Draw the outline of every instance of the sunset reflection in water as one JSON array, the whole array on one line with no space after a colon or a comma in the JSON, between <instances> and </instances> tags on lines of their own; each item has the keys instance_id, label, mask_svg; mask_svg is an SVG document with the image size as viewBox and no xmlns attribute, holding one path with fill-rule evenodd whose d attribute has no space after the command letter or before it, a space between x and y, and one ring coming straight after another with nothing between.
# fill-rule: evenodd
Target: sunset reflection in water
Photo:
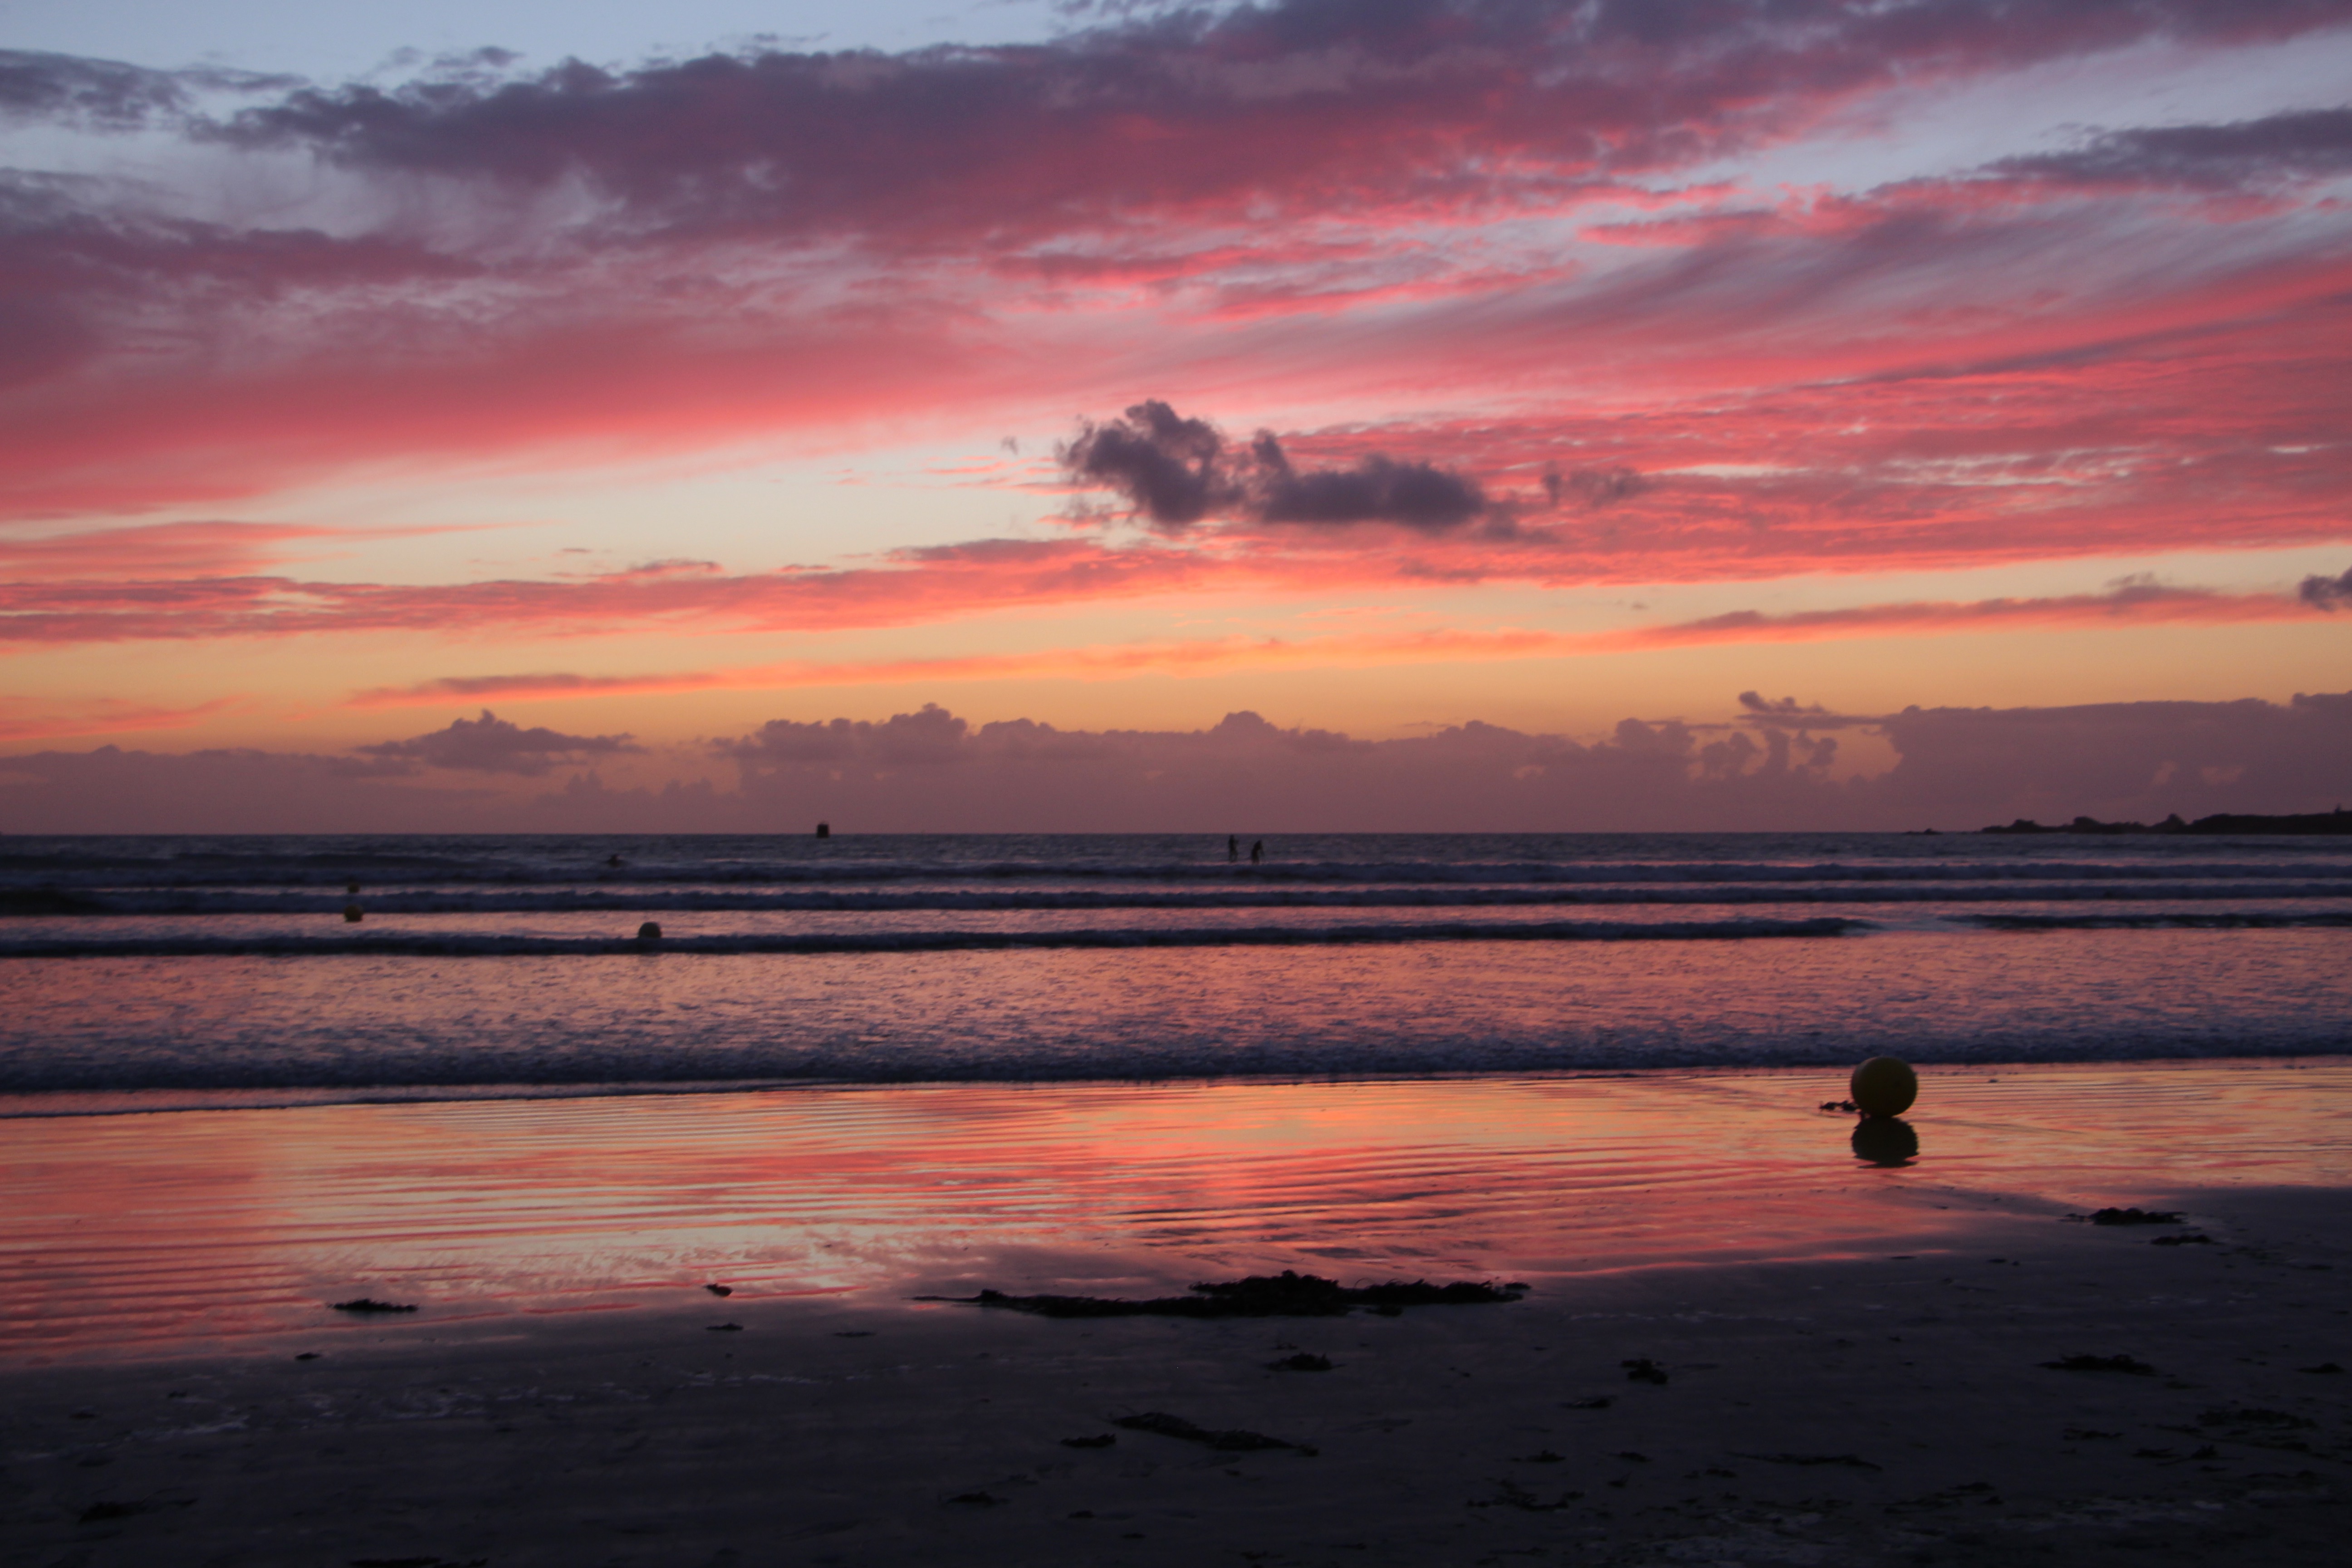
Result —
<instances>
[{"instance_id":1,"label":"sunset reflection in water","mask_svg":"<svg viewBox=\"0 0 2352 1568\"><path fill-rule=\"evenodd\" d=\"M1179 1288L1195 1278L1289 1266L1338 1276L1565 1278L1581 1272L1704 1261L1831 1256L1935 1243L1994 1207L2042 1226L2065 1207L2147 1199L2195 1185L2340 1183L2352 1178L2351 1066L2308 1062L1930 1071L1910 1122L1921 1147L1910 1163L1884 1168L1855 1158L1852 1121L1816 1109L1842 1092L1842 1075L1804 1070L1337 1082L914 1086L14 1119L0 1181L1 1353L13 1360L221 1341L322 1324L322 1302L359 1295L421 1302L435 1320L677 1301L708 1280L752 1295L872 1291L882 1298L991 1286L1108 1291Z\"/></svg>"}]
</instances>

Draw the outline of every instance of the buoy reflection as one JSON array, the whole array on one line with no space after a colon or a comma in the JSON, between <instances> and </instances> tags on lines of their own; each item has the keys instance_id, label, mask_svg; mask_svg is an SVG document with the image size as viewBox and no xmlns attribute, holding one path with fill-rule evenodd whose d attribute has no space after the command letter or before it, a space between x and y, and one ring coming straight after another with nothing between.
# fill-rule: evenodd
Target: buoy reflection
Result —
<instances>
[{"instance_id":1,"label":"buoy reflection","mask_svg":"<svg viewBox=\"0 0 2352 1568\"><path fill-rule=\"evenodd\" d=\"M1872 1164L1886 1167L1905 1166L1916 1158L1920 1148L1917 1133L1908 1122L1899 1118L1866 1117L1856 1123L1850 1143L1855 1157Z\"/></svg>"}]
</instances>

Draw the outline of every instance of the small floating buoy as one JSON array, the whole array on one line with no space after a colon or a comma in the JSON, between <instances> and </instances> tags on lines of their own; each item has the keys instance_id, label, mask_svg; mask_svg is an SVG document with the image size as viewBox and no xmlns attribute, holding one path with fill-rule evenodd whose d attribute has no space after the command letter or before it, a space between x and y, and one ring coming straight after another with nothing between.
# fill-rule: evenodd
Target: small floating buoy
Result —
<instances>
[{"instance_id":1,"label":"small floating buoy","mask_svg":"<svg viewBox=\"0 0 2352 1568\"><path fill-rule=\"evenodd\" d=\"M357 923L363 920L363 910L355 901L346 905L342 912L343 920L348 923Z\"/></svg>"},{"instance_id":2,"label":"small floating buoy","mask_svg":"<svg viewBox=\"0 0 2352 1568\"><path fill-rule=\"evenodd\" d=\"M1850 1080L1851 1098L1866 1118L1895 1118L1910 1108L1917 1097L1918 1084L1916 1073L1907 1063L1891 1057L1874 1057L1856 1067Z\"/></svg>"},{"instance_id":3,"label":"small floating buoy","mask_svg":"<svg viewBox=\"0 0 2352 1568\"><path fill-rule=\"evenodd\" d=\"M347 893L356 895L360 890L360 883L354 879L347 882Z\"/></svg>"},{"instance_id":4,"label":"small floating buoy","mask_svg":"<svg viewBox=\"0 0 2352 1568\"><path fill-rule=\"evenodd\" d=\"M636 934L639 941L658 940L662 935L662 930L658 922L646 921L640 925Z\"/></svg>"}]
</instances>

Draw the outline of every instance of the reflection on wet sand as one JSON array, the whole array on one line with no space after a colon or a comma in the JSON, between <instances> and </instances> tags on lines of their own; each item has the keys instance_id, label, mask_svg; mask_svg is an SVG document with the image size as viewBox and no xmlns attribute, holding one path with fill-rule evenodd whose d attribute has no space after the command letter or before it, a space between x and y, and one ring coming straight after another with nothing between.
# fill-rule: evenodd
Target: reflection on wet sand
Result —
<instances>
[{"instance_id":1,"label":"reflection on wet sand","mask_svg":"<svg viewBox=\"0 0 2352 1568\"><path fill-rule=\"evenodd\" d=\"M967 1295L979 1287L1130 1295L1285 1268L1342 1279L1537 1279L1648 1266L1859 1254L1980 1223L1987 1205L2041 1222L2067 1207L2146 1200L2184 1185L2339 1184L2352 1178L2352 1136L2329 1109L2352 1087L2352 1064L2319 1060L1930 1074L1931 1154L1901 1121L1853 1136L1853 1154L1829 1157L1822 1103L1839 1076L1799 1071L1336 1082L919 1086L575 1100L381 1105L11 1121L0 1200L0 1357L93 1352L319 1326L331 1301L371 1298L425 1305L419 1321L671 1300L717 1279L749 1296L872 1290Z\"/></svg>"}]
</instances>

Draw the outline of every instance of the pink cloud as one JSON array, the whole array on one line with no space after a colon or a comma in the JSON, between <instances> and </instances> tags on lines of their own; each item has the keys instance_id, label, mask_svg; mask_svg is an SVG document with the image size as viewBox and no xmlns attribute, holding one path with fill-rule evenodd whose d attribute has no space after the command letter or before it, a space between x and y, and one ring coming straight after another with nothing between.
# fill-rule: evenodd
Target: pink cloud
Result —
<instances>
[{"instance_id":1,"label":"pink cloud","mask_svg":"<svg viewBox=\"0 0 2352 1568\"><path fill-rule=\"evenodd\" d=\"M190 521L118 529L97 530L30 538L0 538L0 570L15 580L45 579L113 578L128 575L205 577L247 572L286 558L285 545L335 537L332 530L310 526L211 521Z\"/></svg>"},{"instance_id":2,"label":"pink cloud","mask_svg":"<svg viewBox=\"0 0 2352 1568\"><path fill-rule=\"evenodd\" d=\"M1107 548L1089 540L1034 542L1002 541L902 552L890 566L723 576L697 573L625 573L583 580L512 580L436 585L306 582L267 575L157 581L0 584L0 641L63 642L398 630L596 635L628 626L642 628L813 630L942 620L1023 604L1071 603L1283 582L1278 568L1187 551ZM1362 567L1342 561L1321 574L1330 581L1362 576Z\"/></svg>"},{"instance_id":3,"label":"pink cloud","mask_svg":"<svg viewBox=\"0 0 2352 1568\"><path fill-rule=\"evenodd\" d=\"M2090 465L2139 469L2113 476L2118 494L2087 500L2074 472L2015 451L2014 438L1958 423L1925 441L1820 431L1817 408L1724 411L1726 454L1755 439L1792 462L1787 471L1727 478L1703 472L1709 447L1678 454L1692 468L1644 473L1637 462L1658 457L1656 418L1631 418L1571 448L1581 458L1633 457L1635 464L1567 471L1536 466L1555 447L1543 427L1420 430L1408 437L1555 483L1493 500L1491 524L1445 536L1293 522L1255 499L1256 518L1178 545L1094 538L984 541L896 552L881 565L730 575L706 562L664 561L593 577L418 584L326 582L246 574L145 579L26 574L0 586L0 641L31 644L397 630L593 635L627 628L815 630L941 622L1016 607L1239 591L1296 595L1431 582L1582 584L1665 580L1751 579L1798 573L1988 563L2199 542L2268 544L2336 539L2348 531L2327 484L2342 458L2331 451L2273 453L2231 431L2226 411L2163 461L2115 454L2102 416L2067 417L2044 406L2035 437ZM2303 612L2307 603L2154 591L2127 606L2137 615L2231 621ZM1911 606L1869 612L1918 630L1930 614L1963 622L2119 613L2114 598L2033 602L2042 607ZM1298 482L1329 476L1351 495L1371 466L1366 432L1303 443ZM202 566L226 567L260 540L230 525L190 525L160 540ZM58 567L85 560L135 570L146 558L116 549L140 529L57 544ZM2015 425L2034 416L2031 403L1938 379L1933 393ZM2193 385L2181 384L2178 417L2190 421ZM1445 475L1417 461L1388 472ZM2240 509L2221 528L2210 521L2223 505Z\"/></svg>"},{"instance_id":4,"label":"pink cloud","mask_svg":"<svg viewBox=\"0 0 2352 1568\"><path fill-rule=\"evenodd\" d=\"M1195 224L1210 210L1487 206L1517 195L1549 209L1563 182L1705 161L1813 122L1843 102L1896 82L1919 86L2162 39L2208 47L2286 37L2342 25L2334 8L2290 1L2099 3L2029 10L1959 0L1894 9L1833 0L1788 5L1675 7L1633 1L1572 9L1478 3L1343 8L1296 2L1224 13L1184 12L1080 32L1046 45L910 54L715 56L615 72L572 62L533 78L297 91L209 132L231 143L309 150L352 169L483 180L513 192L580 179L626 212L628 226L793 234L887 233L952 240L1097 226L1115 210L1180 210Z\"/></svg>"},{"instance_id":5,"label":"pink cloud","mask_svg":"<svg viewBox=\"0 0 2352 1568\"><path fill-rule=\"evenodd\" d=\"M240 707L238 699L222 699L191 706L166 706L123 700L101 700L86 702L10 697L0 698L0 743L109 733L138 733L188 728L210 717Z\"/></svg>"},{"instance_id":6,"label":"pink cloud","mask_svg":"<svg viewBox=\"0 0 2352 1568\"><path fill-rule=\"evenodd\" d=\"M1388 393L1421 407L1506 388L1568 428L1636 389L1685 412L1679 436L1708 441L1707 408L1784 395L1820 403L1832 430L1868 411L1866 382L2033 361L2080 405L2130 344L2283 315L2324 318L2345 283L2322 207L2280 191L2339 166L2341 128L2328 111L2230 125L2109 131L2063 153L1853 199L1787 202L1765 214L1659 212L1654 264L1596 270L1508 224L1667 201L1658 189L1706 164L1819 129L1865 97L2147 44L2210 50L2341 27L2340 8L2290 0L2168 0L2027 8L1963 0L1900 7L1810 0L1794 6L1308 5L1158 15L1023 47L848 55L757 53L612 69L278 91L226 123L200 121L177 78L91 62L33 58L10 79L20 112L181 133L209 156L308 152L337 172L345 231L286 230L226 208L202 219L147 210L127 186L13 175L0 189L0 513L45 518L255 497L371 461L600 460L880 425L937 429L1036 406L1103 408L1254 366L1266 401ZM2163 217L2126 195L2187 189L2303 204L2236 213L2232 244L2177 256L2131 242ZM1672 198L1703 205L1740 199L1720 185Z\"/></svg>"},{"instance_id":7,"label":"pink cloud","mask_svg":"<svg viewBox=\"0 0 2352 1568\"><path fill-rule=\"evenodd\" d=\"M357 693L347 704L357 709L446 705L453 700L543 700L713 689L782 689L870 684L903 685L1015 679L1117 679L1142 674L1192 676L1300 668L1358 668L1421 663L1558 658L1679 647L1927 636L2053 627L2228 624L2315 617L2333 608L2333 587L2290 595L2234 594L2131 583L2103 594L2049 598L1873 605L1774 616L1741 611L1684 623L1598 633L1442 630L1293 638L1244 637L1043 649L1032 652L851 662L793 661L729 668L599 676L561 672L451 678Z\"/></svg>"},{"instance_id":8,"label":"pink cloud","mask_svg":"<svg viewBox=\"0 0 2352 1568\"><path fill-rule=\"evenodd\" d=\"M357 541L420 537L480 531L467 526L347 528L217 521L195 521L0 539L0 571L18 580L111 580L185 576L203 578L239 574L294 560L337 554Z\"/></svg>"}]
</instances>

